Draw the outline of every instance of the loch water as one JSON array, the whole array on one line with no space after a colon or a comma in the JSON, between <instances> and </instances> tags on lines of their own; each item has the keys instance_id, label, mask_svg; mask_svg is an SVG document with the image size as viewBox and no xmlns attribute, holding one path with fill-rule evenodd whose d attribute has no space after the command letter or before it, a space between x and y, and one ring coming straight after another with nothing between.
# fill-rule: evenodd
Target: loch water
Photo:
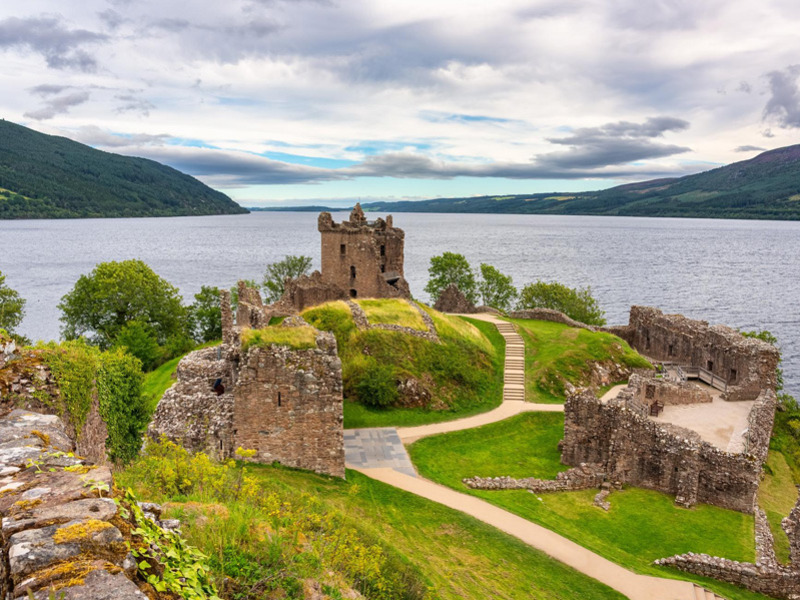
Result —
<instances>
[{"instance_id":1,"label":"loch water","mask_svg":"<svg viewBox=\"0 0 800 600\"><path fill-rule=\"evenodd\" d=\"M788 391L800 397L800 314L797 303L800 286L800 222L613 217L397 213L393 220L406 231L405 272L414 296L426 302L425 286L430 257L448 251L463 253L475 267L484 261L511 275L518 286L537 280L556 280L573 287L590 286L612 325L626 323L630 305L643 304L742 329L767 329L777 335L784 354L784 369ZM292 253L312 256L318 269L320 245L315 213L259 212L247 215L175 218L0 221L0 271L7 276L6 282L28 300L26 317L19 331L34 339L53 339L59 337L58 302L81 275L89 272L98 262L139 258L180 289L188 303L203 284L229 287L242 278L261 280L266 265ZM335 220L346 218L346 213L336 213Z\"/></svg>"}]
</instances>

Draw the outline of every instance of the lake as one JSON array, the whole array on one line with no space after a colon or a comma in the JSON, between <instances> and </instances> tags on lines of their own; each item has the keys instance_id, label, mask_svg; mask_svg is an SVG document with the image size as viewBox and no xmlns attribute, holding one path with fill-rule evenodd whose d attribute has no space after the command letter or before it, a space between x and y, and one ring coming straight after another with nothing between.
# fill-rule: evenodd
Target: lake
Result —
<instances>
[{"instance_id":1,"label":"lake","mask_svg":"<svg viewBox=\"0 0 800 600\"><path fill-rule=\"evenodd\" d=\"M483 261L512 276L518 287L538 279L556 280L573 287L589 286L607 314L609 324L625 324L631 304L650 305L692 317L745 329L767 329L777 335L784 354L784 367L788 391L800 397L800 319L796 299L800 282L800 222L525 215L458 215L397 213L394 223L406 231L405 273L415 297L427 302L424 288L430 257L448 251L463 253L476 268ZM292 253L313 256L315 269L319 266L320 240L316 227L317 213L260 212L249 215L145 219L0 221L0 270L8 277L6 282L28 300L26 317L20 332L34 339L55 339L59 333L59 299L70 290L80 275L89 272L98 262L139 258L180 289L188 302L203 284L229 288L240 278L261 280L266 265ZM346 218L346 213L335 213L336 221Z\"/></svg>"}]
</instances>

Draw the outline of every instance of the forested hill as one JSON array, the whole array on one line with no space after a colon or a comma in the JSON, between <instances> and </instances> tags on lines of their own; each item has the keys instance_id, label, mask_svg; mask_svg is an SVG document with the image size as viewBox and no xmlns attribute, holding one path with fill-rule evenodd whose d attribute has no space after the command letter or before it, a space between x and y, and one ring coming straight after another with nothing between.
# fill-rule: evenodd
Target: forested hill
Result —
<instances>
[{"instance_id":1,"label":"forested hill","mask_svg":"<svg viewBox=\"0 0 800 600\"><path fill-rule=\"evenodd\" d=\"M677 178L655 180L620 186L601 191L576 193L558 193L437 199L420 201L394 202L376 202L362 205L365 210L385 212L494 213L541 214L610 215L661 217L677 217L800 220L800 145L794 145L765 152L751 159L698 174Z\"/></svg>"},{"instance_id":2,"label":"forested hill","mask_svg":"<svg viewBox=\"0 0 800 600\"><path fill-rule=\"evenodd\" d=\"M0 120L0 219L175 216L192 215L232 214L248 212L227 196L210 188L194 178L162 164L147 159L127 157L94 149L66 138L43 134L5 120Z\"/></svg>"}]
</instances>

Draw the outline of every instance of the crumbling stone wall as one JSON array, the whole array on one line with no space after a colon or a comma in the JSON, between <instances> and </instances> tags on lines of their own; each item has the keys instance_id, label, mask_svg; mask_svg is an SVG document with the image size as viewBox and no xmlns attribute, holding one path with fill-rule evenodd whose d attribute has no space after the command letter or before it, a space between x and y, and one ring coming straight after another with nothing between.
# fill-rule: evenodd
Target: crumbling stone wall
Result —
<instances>
[{"instance_id":1,"label":"crumbling stone wall","mask_svg":"<svg viewBox=\"0 0 800 600\"><path fill-rule=\"evenodd\" d=\"M455 283L452 283L441 292L434 306L436 310L446 313L465 314L473 314L479 312L474 304L468 300Z\"/></svg>"},{"instance_id":2,"label":"crumbling stone wall","mask_svg":"<svg viewBox=\"0 0 800 600\"><path fill-rule=\"evenodd\" d=\"M654 307L632 306L628 326L613 328L614 332L627 341L635 349L644 355L656 360L703 368L728 382L729 388L725 398L729 400L755 400L764 388L775 388L775 370L780 358L778 350L773 346L758 339L746 338L733 329L721 325L709 326L707 322L689 319L681 315L667 315Z\"/></svg>"},{"instance_id":3,"label":"crumbling stone wall","mask_svg":"<svg viewBox=\"0 0 800 600\"><path fill-rule=\"evenodd\" d=\"M86 483L86 478L110 491L113 484L111 472L106 466L94 466L84 459L62 454L75 450L62 421L56 416L17 410L0 420L0 561L0 598L27 599L29 591L37 599L47 599L49 588L54 587L68 599L100 600L110 598L122 600L146 600L145 596L131 579L136 573L137 565L127 548L120 528L117 506L112 499L99 497Z\"/></svg>"},{"instance_id":4,"label":"crumbling stone wall","mask_svg":"<svg viewBox=\"0 0 800 600\"><path fill-rule=\"evenodd\" d=\"M394 228L391 216L370 223L358 203L347 220L339 224L334 222L330 213L324 212L319 215L318 228L321 235L321 278L323 283L333 285L344 291L348 297L373 298L411 297L404 275L404 233L402 229Z\"/></svg>"},{"instance_id":5,"label":"crumbling stone wall","mask_svg":"<svg viewBox=\"0 0 800 600\"><path fill-rule=\"evenodd\" d=\"M629 387L637 401L645 407L658 403L663 406L672 405L682 405L704 403L709 403L713 401L712 395L705 389L693 383L673 381L664 377L656 377L651 373L647 376L632 374L629 380Z\"/></svg>"},{"instance_id":6,"label":"crumbling stone wall","mask_svg":"<svg viewBox=\"0 0 800 600\"><path fill-rule=\"evenodd\" d=\"M734 454L720 451L701 439L695 432L669 424L657 423L629 408L623 396L604 404L590 392L586 391L569 397L565 405L565 434L562 446L562 463L576 467L584 463L600 465L609 480L662 491L676 496L676 503L687 507L702 502L748 513L752 512L761 472L764 442L754 438L748 454ZM764 409L759 413L766 422L758 424L762 431L771 430L771 419L774 415L774 392L766 390L762 402Z\"/></svg>"},{"instance_id":7,"label":"crumbling stone wall","mask_svg":"<svg viewBox=\"0 0 800 600\"><path fill-rule=\"evenodd\" d=\"M525 489L535 492L551 492L574 491L598 487L604 482L605 472L597 465L583 464L577 467L558 473L555 480L544 480L536 478L487 477L475 477L463 479L463 483L473 489L499 490L520 489Z\"/></svg>"},{"instance_id":8,"label":"crumbling stone wall","mask_svg":"<svg viewBox=\"0 0 800 600\"><path fill-rule=\"evenodd\" d=\"M233 430L235 446L258 451L251 460L264 463L276 461L289 466L303 468L339 477L344 477L343 410L341 362L337 354L335 337L327 332L320 332L317 337L317 348L305 350L293 350L284 346L255 347L243 355L234 396Z\"/></svg>"},{"instance_id":9,"label":"crumbling stone wall","mask_svg":"<svg viewBox=\"0 0 800 600\"><path fill-rule=\"evenodd\" d=\"M164 436L193 452L204 452L218 459L233 457L238 447L258 452L252 460L265 463L275 462L344 478L343 407L343 391L341 365L334 336L326 332L317 332L315 348L300 350L278 345L255 346L243 351L241 344L241 331L252 323L264 323L266 318L260 298L256 291L238 304L236 319L231 313L229 293L221 292L224 345L191 352L179 362L176 383L161 398L147 433L153 439ZM279 327L288 328L307 324L300 316L288 317ZM221 382L220 395L212 388L217 380Z\"/></svg>"}]
</instances>

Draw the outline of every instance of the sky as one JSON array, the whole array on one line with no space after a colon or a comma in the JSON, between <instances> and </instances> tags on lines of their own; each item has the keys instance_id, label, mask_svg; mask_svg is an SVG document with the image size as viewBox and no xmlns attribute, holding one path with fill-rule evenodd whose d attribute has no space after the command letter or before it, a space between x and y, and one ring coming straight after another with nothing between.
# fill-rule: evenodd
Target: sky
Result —
<instances>
[{"instance_id":1,"label":"sky","mask_svg":"<svg viewBox=\"0 0 800 600\"><path fill-rule=\"evenodd\" d=\"M0 3L0 116L46 133L61 135L106 151L150 158L187 172L246 206L349 205L352 201L582 191L659 177L683 175L750 158L764 150L800 143L800 4L795 0L346 0L80 0L31 0Z\"/></svg>"}]
</instances>

